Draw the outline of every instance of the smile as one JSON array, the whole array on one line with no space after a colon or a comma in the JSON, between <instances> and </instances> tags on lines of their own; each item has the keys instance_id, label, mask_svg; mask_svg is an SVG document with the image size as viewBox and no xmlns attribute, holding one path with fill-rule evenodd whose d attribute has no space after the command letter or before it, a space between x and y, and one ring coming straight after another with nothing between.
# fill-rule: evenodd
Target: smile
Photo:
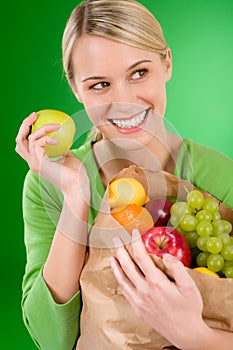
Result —
<instances>
[{"instance_id":1,"label":"smile","mask_svg":"<svg viewBox=\"0 0 233 350\"><path fill-rule=\"evenodd\" d=\"M111 119L110 121L119 128L124 129L131 129L140 126L143 122L146 117L148 110L148 109L141 113L129 119Z\"/></svg>"}]
</instances>

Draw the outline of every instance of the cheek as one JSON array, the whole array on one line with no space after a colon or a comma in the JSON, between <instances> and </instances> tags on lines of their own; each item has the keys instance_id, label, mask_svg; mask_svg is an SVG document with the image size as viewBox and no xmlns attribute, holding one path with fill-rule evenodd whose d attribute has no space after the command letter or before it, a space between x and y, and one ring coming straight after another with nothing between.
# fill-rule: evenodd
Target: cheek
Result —
<instances>
[{"instance_id":1,"label":"cheek","mask_svg":"<svg viewBox=\"0 0 233 350\"><path fill-rule=\"evenodd\" d=\"M94 92L80 90L79 96L80 96L83 105L86 110L91 110L95 111L95 109L97 114L99 114L100 113L103 105L106 104L106 100L102 95L93 93ZM99 111L100 109L100 112Z\"/></svg>"},{"instance_id":2,"label":"cheek","mask_svg":"<svg viewBox=\"0 0 233 350\"><path fill-rule=\"evenodd\" d=\"M163 115L165 110L166 104L166 89L162 87L158 88L155 88L155 85L152 89L148 90L148 92L146 96L145 95L145 100L146 100L151 104L153 105L154 110L158 112Z\"/></svg>"},{"instance_id":3,"label":"cheek","mask_svg":"<svg viewBox=\"0 0 233 350\"><path fill-rule=\"evenodd\" d=\"M108 112L109 106L108 104L103 104L93 105L84 104L87 114L94 126L98 127L98 128L106 125L105 118L104 118Z\"/></svg>"}]
</instances>

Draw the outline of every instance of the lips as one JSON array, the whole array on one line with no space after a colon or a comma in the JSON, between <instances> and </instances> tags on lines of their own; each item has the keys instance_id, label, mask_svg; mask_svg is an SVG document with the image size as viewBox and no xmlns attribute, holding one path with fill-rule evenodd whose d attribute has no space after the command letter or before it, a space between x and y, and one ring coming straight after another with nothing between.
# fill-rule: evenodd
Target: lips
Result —
<instances>
[{"instance_id":1,"label":"lips","mask_svg":"<svg viewBox=\"0 0 233 350\"><path fill-rule=\"evenodd\" d=\"M134 132L140 130L146 117L148 114L149 109L148 109L130 118L126 119L110 119L109 121L120 131L125 133Z\"/></svg>"}]
</instances>

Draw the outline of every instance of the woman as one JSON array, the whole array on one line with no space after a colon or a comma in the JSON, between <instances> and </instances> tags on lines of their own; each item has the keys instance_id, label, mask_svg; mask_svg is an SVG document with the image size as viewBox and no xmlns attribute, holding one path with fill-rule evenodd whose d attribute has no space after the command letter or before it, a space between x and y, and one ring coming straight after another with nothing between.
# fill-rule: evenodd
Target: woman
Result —
<instances>
[{"instance_id":1,"label":"woman","mask_svg":"<svg viewBox=\"0 0 233 350\"><path fill-rule=\"evenodd\" d=\"M70 151L61 161L51 162L44 153L45 144L57 144L45 133L57 130L59 125L47 125L30 135L30 129L37 117L35 112L24 120L18 134L16 150L27 162L30 168L25 181L23 200L27 262L23 285L23 297L22 304L24 321L33 339L40 349L73 349L79 334L79 318L81 307L79 280L85 258L87 233L97 213L106 187L112 176L131 164L155 170L162 169L193 182L198 187L210 193L229 206L233 208L233 183L225 183L225 174L233 171L233 163L229 158L205 147L166 131L163 120L166 108L166 84L172 73L172 57L159 24L149 11L135 0L86 0L73 11L65 29L63 39L63 60L65 73L76 98L84 105L89 117L100 134L90 139L79 149ZM197 288L180 262L168 255L164 259L164 263L174 274L176 283L172 283L150 262L140 239L134 231L134 238L138 238L133 244L134 253L140 257L139 266L141 271L136 267L123 247L116 247L116 258L112 258L110 263L122 293L130 303L137 316L153 327L179 349L230 349L233 339L233 334L209 328L202 319L202 302ZM156 284L156 294L151 293ZM156 298L162 300L157 306Z\"/></svg>"}]
</instances>

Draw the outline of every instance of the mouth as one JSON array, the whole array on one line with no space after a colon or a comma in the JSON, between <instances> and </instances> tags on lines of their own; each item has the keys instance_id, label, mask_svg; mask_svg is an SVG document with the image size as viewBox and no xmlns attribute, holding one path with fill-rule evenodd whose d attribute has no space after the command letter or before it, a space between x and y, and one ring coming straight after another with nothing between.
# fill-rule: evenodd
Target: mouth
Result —
<instances>
[{"instance_id":1,"label":"mouth","mask_svg":"<svg viewBox=\"0 0 233 350\"><path fill-rule=\"evenodd\" d=\"M124 133L129 133L141 130L142 127L148 114L150 109L148 108L142 112L133 116L133 117L126 119L109 119L109 120L118 130Z\"/></svg>"}]
</instances>

